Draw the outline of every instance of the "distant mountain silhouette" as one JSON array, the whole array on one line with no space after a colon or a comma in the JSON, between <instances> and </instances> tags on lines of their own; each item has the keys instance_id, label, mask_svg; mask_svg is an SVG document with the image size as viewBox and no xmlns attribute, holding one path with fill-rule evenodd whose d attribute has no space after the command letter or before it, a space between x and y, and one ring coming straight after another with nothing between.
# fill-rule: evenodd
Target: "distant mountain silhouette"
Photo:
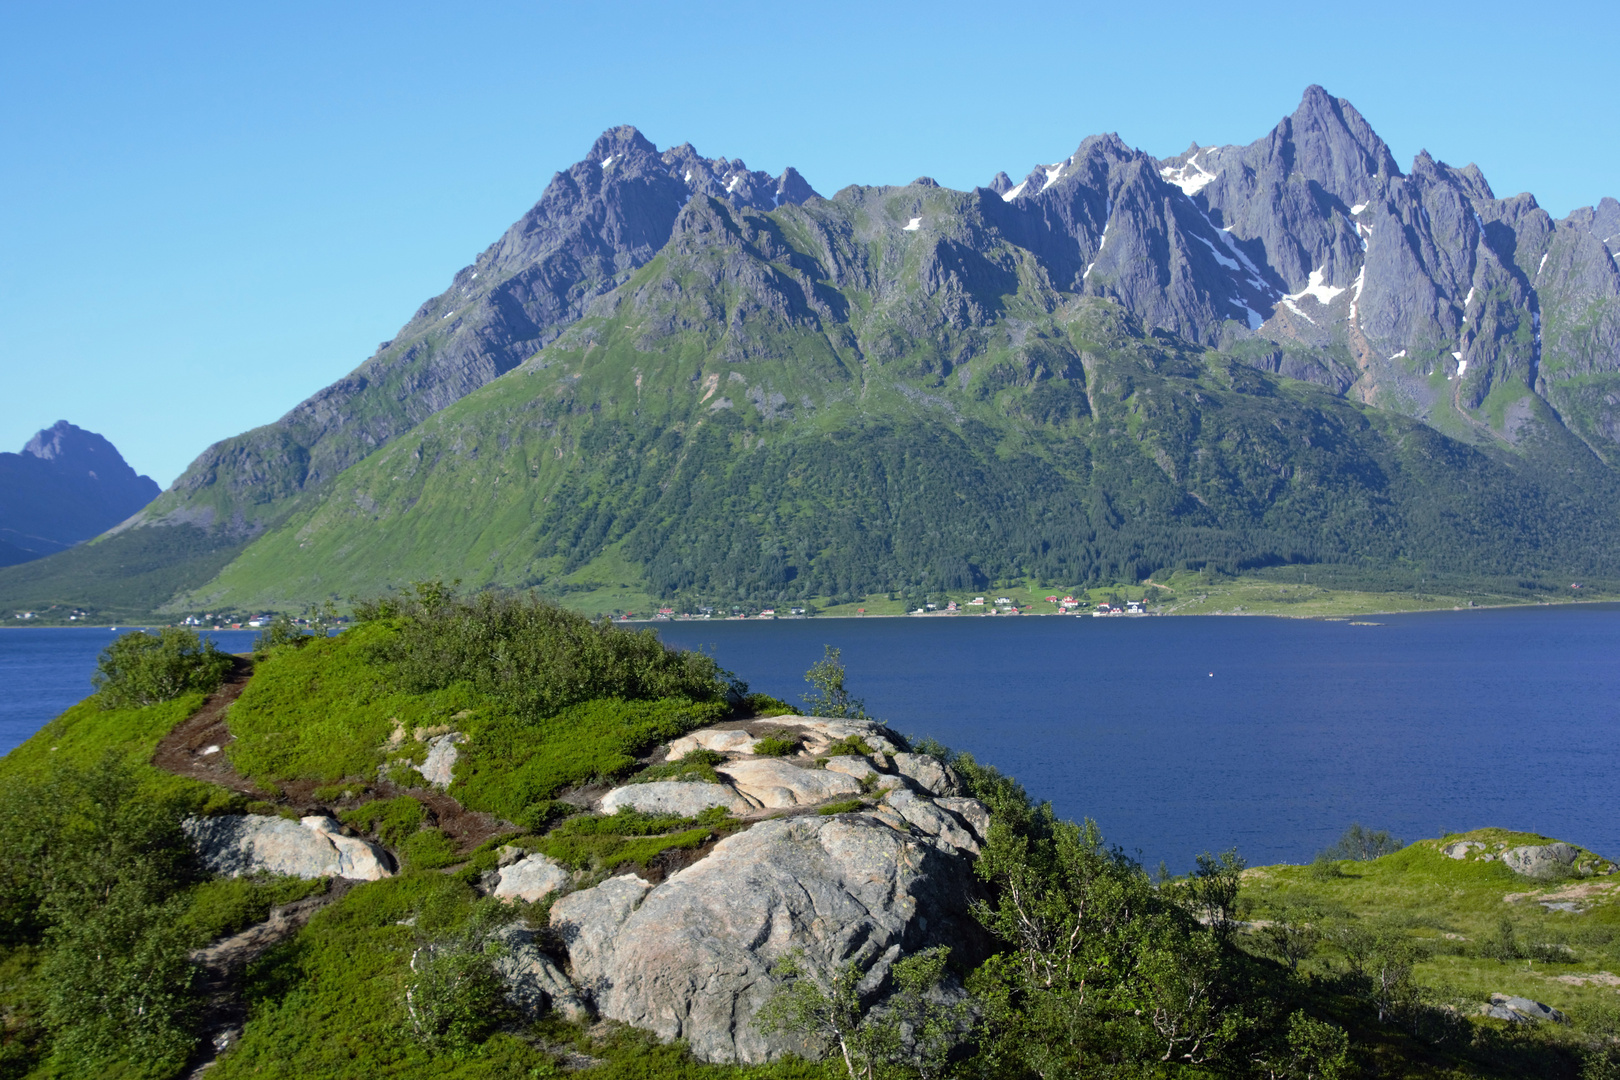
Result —
<instances>
[{"instance_id":1,"label":"distant mountain silhouette","mask_svg":"<svg viewBox=\"0 0 1620 1080\"><path fill-rule=\"evenodd\" d=\"M0 453L0 565L11 565L40 558L94 537L143 508L159 494L160 488L151 478L136 473L107 439L63 420L37 433L19 453Z\"/></svg>"}]
</instances>

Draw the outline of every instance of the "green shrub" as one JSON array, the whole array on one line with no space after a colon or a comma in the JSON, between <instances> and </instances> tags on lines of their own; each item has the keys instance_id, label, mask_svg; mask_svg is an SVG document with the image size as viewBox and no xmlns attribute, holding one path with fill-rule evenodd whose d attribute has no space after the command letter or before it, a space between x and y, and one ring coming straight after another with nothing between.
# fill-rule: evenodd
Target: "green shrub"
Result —
<instances>
[{"instance_id":1,"label":"green shrub","mask_svg":"<svg viewBox=\"0 0 1620 1080\"><path fill-rule=\"evenodd\" d=\"M702 781L719 784L720 780L713 767L726 761L723 754L704 749L697 749L689 752L679 759L648 767L631 778L632 783L675 780L682 781Z\"/></svg>"},{"instance_id":2,"label":"green shrub","mask_svg":"<svg viewBox=\"0 0 1620 1080\"><path fill-rule=\"evenodd\" d=\"M696 701L738 700L747 688L703 653L670 649L650 630L632 631L595 621L537 597L485 592L470 600L458 598L442 583L419 583L414 598L400 603L374 602L357 606L357 617L367 621L387 620L400 630L379 652L406 689L424 693L464 682L501 702L511 713L531 720L551 716L573 705L600 698L645 699L681 697Z\"/></svg>"},{"instance_id":3,"label":"green shrub","mask_svg":"<svg viewBox=\"0 0 1620 1080\"><path fill-rule=\"evenodd\" d=\"M399 848L415 835L421 827L425 818L425 809L420 802L408 795L389 800L378 800L341 813L339 817L343 823L373 835L392 848Z\"/></svg>"},{"instance_id":4,"label":"green shrub","mask_svg":"<svg viewBox=\"0 0 1620 1080\"><path fill-rule=\"evenodd\" d=\"M876 752L858 735L852 735L832 743L823 753L826 757L853 755L868 756Z\"/></svg>"},{"instance_id":5,"label":"green shrub","mask_svg":"<svg viewBox=\"0 0 1620 1080\"><path fill-rule=\"evenodd\" d=\"M806 671L806 680L815 690L804 698L813 716L868 719L863 700L851 697L845 685L846 672L841 660L841 650L828 645L824 647L824 657Z\"/></svg>"},{"instance_id":6,"label":"green shrub","mask_svg":"<svg viewBox=\"0 0 1620 1080\"><path fill-rule=\"evenodd\" d=\"M311 637L288 616L278 615L272 621L256 638L252 649L254 656L259 659L267 658L273 650L285 646L298 647L310 641Z\"/></svg>"},{"instance_id":7,"label":"green shrub","mask_svg":"<svg viewBox=\"0 0 1620 1080\"><path fill-rule=\"evenodd\" d=\"M232 657L218 651L212 642L203 642L192 629L166 628L155 635L137 632L119 636L100 656L97 670L92 679L100 706L105 710L148 706L171 700L190 692L209 693L218 687L232 667Z\"/></svg>"},{"instance_id":8,"label":"green shrub","mask_svg":"<svg viewBox=\"0 0 1620 1080\"><path fill-rule=\"evenodd\" d=\"M408 837L399 847L404 868L408 870L432 870L451 866L464 860L464 856L458 854L453 843L438 828L423 828Z\"/></svg>"},{"instance_id":9,"label":"green shrub","mask_svg":"<svg viewBox=\"0 0 1620 1080\"><path fill-rule=\"evenodd\" d=\"M780 735L771 735L755 740L752 751L755 755L776 757L784 756L797 752L801 745L800 739L794 736Z\"/></svg>"},{"instance_id":10,"label":"green shrub","mask_svg":"<svg viewBox=\"0 0 1620 1080\"><path fill-rule=\"evenodd\" d=\"M784 701L763 693L750 693L743 698L738 712L755 717L768 717L782 715L801 715L800 710Z\"/></svg>"},{"instance_id":11,"label":"green shrub","mask_svg":"<svg viewBox=\"0 0 1620 1080\"><path fill-rule=\"evenodd\" d=\"M1370 830L1357 823L1352 823L1333 846L1323 852L1329 859L1366 861L1394 853L1405 846L1403 841L1394 837L1386 830Z\"/></svg>"},{"instance_id":12,"label":"green shrub","mask_svg":"<svg viewBox=\"0 0 1620 1080\"><path fill-rule=\"evenodd\" d=\"M866 804L860 798L851 798L851 799L835 802L819 808L818 813L825 816L851 812L862 809Z\"/></svg>"}]
</instances>

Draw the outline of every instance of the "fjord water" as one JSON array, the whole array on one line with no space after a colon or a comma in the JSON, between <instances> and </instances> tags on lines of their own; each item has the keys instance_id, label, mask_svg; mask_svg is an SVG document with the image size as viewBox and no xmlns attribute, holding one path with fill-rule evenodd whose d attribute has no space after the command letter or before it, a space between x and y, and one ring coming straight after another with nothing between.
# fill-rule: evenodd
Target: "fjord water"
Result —
<instances>
[{"instance_id":1,"label":"fjord water","mask_svg":"<svg viewBox=\"0 0 1620 1080\"><path fill-rule=\"evenodd\" d=\"M852 689L872 712L903 733L931 736L1012 774L1064 816L1096 818L1108 839L1148 862L1183 871L1198 852L1236 846L1251 863L1307 860L1353 820L1413 839L1487 824L1536 831L1620 857L1620 778L1620 606L1571 606L1367 617L1378 625L1266 618L949 618L665 623L655 628L670 645L706 649L758 689L798 703L805 670L829 643L842 648ZM10 629L0 633L0 750L8 750L88 691L96 655L113 637L106 629ZM222 649L244 651L254 633L215 634Z\"/></svg>"},{"instance_id":2,"label":"fjord water","mask_svg":"<svg viewBox=\"0 0 1620 1080\"><path fill-rule=\"evenodd\" d=\"M661 624L659 633L673 645L707 648L757 689L797 702L804 671L829 643L842 648L852 690L901 733L931 736L1011 774L1066 818L1094 817L1109 840L1149 863L1184 871L1198 852L1235 846L1252 863L1306 861L1354 820L1413 839L1488 825L1535 831L1620 857L1620 607L1593 605L1366 617L1379 625L1257 617L1095 618L937 618Z\"/></svg>"},{"instance_id":3,"label":"fjord water","mask_svg":"<svg viewBox=\"0 0 1620 1080\"><path fill-rule=\"evenodd\" d=\"M0 753L7 753L51 719L92 692L91 680L99 653L120 635L138 628L128 626L115 631L105 627L48 628L10 627L0 630ZM220 649L230 652L248 652L259 632L255 630L206 631L203 636L214 641Z\"/></svg>"}]
</instances>

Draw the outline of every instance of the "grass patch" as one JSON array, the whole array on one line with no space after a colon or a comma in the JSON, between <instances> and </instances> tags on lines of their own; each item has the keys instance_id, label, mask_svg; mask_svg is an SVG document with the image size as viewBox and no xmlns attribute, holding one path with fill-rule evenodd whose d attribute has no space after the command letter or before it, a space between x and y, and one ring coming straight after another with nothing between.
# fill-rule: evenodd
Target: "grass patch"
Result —
<instances>
[{"instance_id":1,"label":"grass patch","mask_svg":"<svg viewBox=\"0 0 1620 1080\"><path fill-rule=\"evenodd\" d=\"M698 749L689 752L679 759L648 767L631 778L631 783L645 783L659 781L699 781L711 783L721 783L713 767L725 761L725 755L710 750Z\"/></svg>"},{"instance_id":2,"label":"grass patch","mask_svg":"<svg viewBox=\"0 0 1620 1080\"><path fill-rule=\"evenodd\" d=\"M451 792L468 808L491 812L531 830L543 823L535 815L549 810L551 800L564 789L589 781L619 779L635 769L637 758L659 744L726 717L731 709L722 702L699 702L680 698L649 702L608 699L582 703L544 720L525 721L509 715L490 717L470 727L471 741L463 746Z\"/></svg>"},{"instance_id":3,"label":"grass patch","mask_svg":"<svg viewBox=\"0 0 1620 1080\"><path fill-rule=\"evenodd\" d=\"M267 918L271 908L327 892L330 887L330 879L322 878L309 880L287 877L252 877L220 878L204 882L191 889L187 895L190 907L184 917L186 924L194 930L196 941L201 944L237 933Z\"/></svg>"},{"instance_id":4,"label":"grass patch","mask_svg":"<svg viewBox=\"0 0 1620 1080\"><path fill-rule=\"evenodd\" d=\"M818 813L824 816L828 816L856 811L866 807L864 801L858 798L851 799L835 802L819 808Z\"/></svg>"},{"instance_id":5,"label":"grass patch","mask_svg":"<svg viewBox=\"0 0 1620 1080\"><path fill-rule=\"evenodd\" d=\"M374 656L398 632L384 623L364 624L331 638L315 639L300 649L280 649L257 666L255 674L228 714L234 741L227 752L239 772L255 779L308 779L334 785L347 778L373 776L387 758L399 755L383 748L397 723L408 730L445 724L458 713L491 707L491 701L464 683L423 693L407 693L396 688Z\"/></svg>"},{"instance_id":6,"label":"grass patch","mask_svg":"<svg viewBox=\"0 0 1620 1080\"><path fill-rule=\"evenodd\" d=\"M438 828L422 828L409 837L398 849L406 871L436 870L464 861L465 857L457 853L455 846Z\"/></svg>"},{"instance_id":7,"label":"grass patch","mask_svg":"<svg viewBox=\"0 0 1620 1080\"><path fill-rule=\"evenodd\" d=\"M665 851L673 849L692 850L712 838L730 832L736 827L723 808L713 808L694 818L644 814L624 807L617 814L609 816L581 816L569 819L538 840L525 845L574 870L610 871L631 864L644 868L650 860Z\"/></svg>"},{"instance_id":8,"label":"grass patch","mask_svg":"<svg viewBox=\"0 0 1620 1080\"><path fill-rule=\"evenodd\" d=\"M423 824L426 811L420 802L409 796L402 796L394 799L375 801L339 814L343 823L373 835L390 847L398 849L416 834Z\"/></svg>"},{"instance_id":9,"label":"grass patch","mask_svg":"<svg viewBox=\"0 0 1620 1080\"><path fill-rule=\"evenodd\" d=\"M1380 858L1262 867L1246 871L1240 900L1246 920L1289 920L1311 924L1320 935L1319 945L1299 967L1314 978L1331 979L1352 960L1343 943L1353 944L1358 934L1392 934L1410 941L1418 955L1414 978L1460 1000L1465 1010L1499 992L1527 997L1564 1010L1581 1030L1582 1018L1613 1010L1614 990L1584 977L1620 968L1620 882L1610 875L1539 882L1516 874L1498 860L1448 858L1440 849L1461 839L1483 842L1491 855L1499 848L1553 842L1539 835L1495 829L1484 829L1418 842ZM1571 886L1585 890L1580 913L1546 910L1535 900ZM1250 946L1263 952L1264 935L1247 935ZM1580 863L1596 859L1583 851Z\"/></svg>"},{"instance_id":10,"label":"grass patch","mask_svg":"<svg viewBox=\"0 0 1620 1080\"><path fill-rule=\"evenodd\" d=\"M870 756L876 752L858 735L850 735L831 744L823 753L823 757L846 756Z\"/></svg>"}]
</instances>

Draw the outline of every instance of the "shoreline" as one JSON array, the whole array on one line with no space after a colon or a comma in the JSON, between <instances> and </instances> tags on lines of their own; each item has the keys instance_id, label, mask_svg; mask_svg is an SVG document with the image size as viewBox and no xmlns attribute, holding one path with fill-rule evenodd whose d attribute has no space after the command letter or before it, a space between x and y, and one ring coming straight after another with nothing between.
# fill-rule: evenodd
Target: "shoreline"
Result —
<instances>
[{"instance_id":1,"label":"shoreline","mask_svg":"<svg viewBox=\"0 0 1620 1080\"><path fill-rule=\"evenodd\" d=\"M1392 609L1358 609L1332 614L1250 610L1231 610L1184 612L1174 610L1100 616L1087 612L1011 612L1006 614L961 612L931 612L924 614L851 614L840 612L809 616L737 617L650 618L610 619L613 625L657 625L667 623L775 622L780 621L944 619L968 618L981 619L1019 617L1086 619L1095 618L1130 620L1146 618L1276 618L1303 621L1347 621L1365 616L1395 616L1421 614L1478 612L1523 608L1573 607L1620 603L1620 598L1548 600ZM31 629L67 630L84 629L115 631L119 629L137 630L160 629L176 625L171 623L135 622L116 624L79 623L68 625L57 623L30 623L0 625L0 631ZM195 627L200 632L258 633L259 629Z\"/></svg>"}]
</instances>

